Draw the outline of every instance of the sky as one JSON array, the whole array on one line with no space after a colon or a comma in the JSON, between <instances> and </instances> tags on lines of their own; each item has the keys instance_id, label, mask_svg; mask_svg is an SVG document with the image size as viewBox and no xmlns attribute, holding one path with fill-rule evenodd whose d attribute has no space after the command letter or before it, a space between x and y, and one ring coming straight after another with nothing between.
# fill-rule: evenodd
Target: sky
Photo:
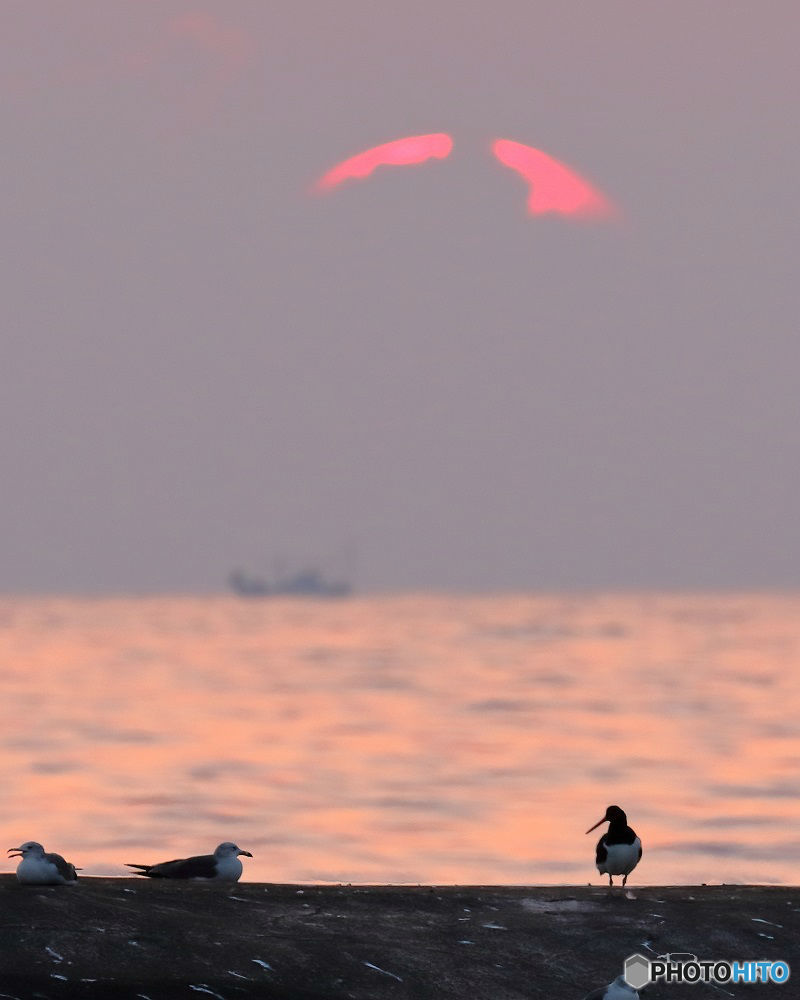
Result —
<instances>
[{"instance_id":1,"label":"sky","mask_svg":"<svg viewBox=\"0 0 800 1000\"><path fill-rule=\"evenodd\" d=\"M233 567L269 574L276 565L350 574L360 591L791 587L800 585L800 437L798 305L800 141L797 3L693 0L536 3L528 0L148 2L7 0L0 11L2 330L0 362L0 591L11 593L215 592ZM491 155L496 140L530 144L581 172L617 207L613 219L529 215L527 184ZM451 155L413 166L385 166L320 193L314 186L338 162L381 142L432 132L451 136Z\"/></svg>"}]
</instances>

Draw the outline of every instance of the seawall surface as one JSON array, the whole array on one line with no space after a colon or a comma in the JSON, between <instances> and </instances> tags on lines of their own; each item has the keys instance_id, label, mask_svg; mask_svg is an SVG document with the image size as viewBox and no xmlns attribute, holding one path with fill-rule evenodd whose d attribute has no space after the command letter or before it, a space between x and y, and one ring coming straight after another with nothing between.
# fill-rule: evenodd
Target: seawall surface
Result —
<instances>
[{"instance_id":1,"label":"seawall surface","mask_svg":"<svg viewBox=\"0 0 800 1000\"><path fill-rule=\"evenodd\" d=\"M624 959L631 954L691 953L702 959L766 959L787 961L795 974L785 985L652 985L642 994L648 1000L685 995L686 999L779 996L789 999L800 995L800 888L743 886L629 887L628 891L598 887L520 887L334 886L182 883L118 878L82 878L76 887L24 887L8 874L0 877L0 998L51 1000L167 1000L212 997L233 1000L250 997L302 1000L434 1000L578 1000L621 973Z\"/></svg>"}]
</instances>

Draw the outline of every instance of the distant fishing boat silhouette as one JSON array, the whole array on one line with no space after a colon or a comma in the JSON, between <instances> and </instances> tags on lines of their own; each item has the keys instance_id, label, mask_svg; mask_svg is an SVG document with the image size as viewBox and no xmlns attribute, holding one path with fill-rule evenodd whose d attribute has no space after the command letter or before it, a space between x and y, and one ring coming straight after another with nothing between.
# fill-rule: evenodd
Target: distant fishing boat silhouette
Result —
<instances>
[{"instance_id":1,"label":"distant fishing boat silhouette","mask_svg":"<svg viewBox=\"0 0 800 1000\"><path fill-rule=\"evenodd\" d=\"M332 580L325 577L319 570L312 568L288 575L278 577L273 581L247 574L240 570L234 570L229 577L229 584L234 593L242 597L254 598L259 597L283 597L290 596L316 598L346 597L352 593L352 586L344 580Z\"/></svg>"}]
</instances>

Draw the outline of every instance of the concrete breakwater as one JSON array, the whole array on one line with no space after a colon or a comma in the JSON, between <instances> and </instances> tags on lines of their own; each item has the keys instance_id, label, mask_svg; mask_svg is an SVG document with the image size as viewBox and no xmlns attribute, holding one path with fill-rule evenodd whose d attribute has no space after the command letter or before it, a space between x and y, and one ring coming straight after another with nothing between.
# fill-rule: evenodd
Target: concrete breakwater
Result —
<instances>
[{"instance_id":1,"label":"concrete breakwater","mask_svg":"<svg viewBox=\"0 0 800 1000\"><path fill-rule=\"evenodd\" d=\"M648 1000L684 995L690 1000L714 997L796 996L800 979L800 888L735 886L630 887L630 893L599 887L338 886L176 883L117 878L82 878L76 887L23 887L8 875L0 877L0 997L46 1000L120 1000L218 997L227 1000L255 997L279 1000L434 1000L581 1000L589 990L613 980L628 954L692 953L702 959L783 959L795 974L786 985L651 985L642 995Z\"/></svg>"}]
</instances>

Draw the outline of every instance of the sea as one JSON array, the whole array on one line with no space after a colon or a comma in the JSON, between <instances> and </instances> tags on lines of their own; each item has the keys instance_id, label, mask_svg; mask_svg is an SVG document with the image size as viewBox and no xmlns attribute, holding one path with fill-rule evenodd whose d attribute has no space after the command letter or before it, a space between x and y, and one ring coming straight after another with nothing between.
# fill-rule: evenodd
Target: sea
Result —
<instances>
[{"instance_id":1,"label":"sea","mask_svg":"<svg viewBox=\"0 0 800 1000\"><path fill-rule=\"evenodd\" d=\"M0 719L2 835L8 848L33 839L64 855L88 875L123 875L128 862L144 864L211 851L221 841L232 840L254 855L244 859L244 880L287 883L606 884L593 865L598 830L585 834L611 804L621 805L643 842L644 855L628 884L800 883L800 593L645 593L455 595L423 593L321 600L219 596L0 597Z\"/></svg>"}]
</instances>

